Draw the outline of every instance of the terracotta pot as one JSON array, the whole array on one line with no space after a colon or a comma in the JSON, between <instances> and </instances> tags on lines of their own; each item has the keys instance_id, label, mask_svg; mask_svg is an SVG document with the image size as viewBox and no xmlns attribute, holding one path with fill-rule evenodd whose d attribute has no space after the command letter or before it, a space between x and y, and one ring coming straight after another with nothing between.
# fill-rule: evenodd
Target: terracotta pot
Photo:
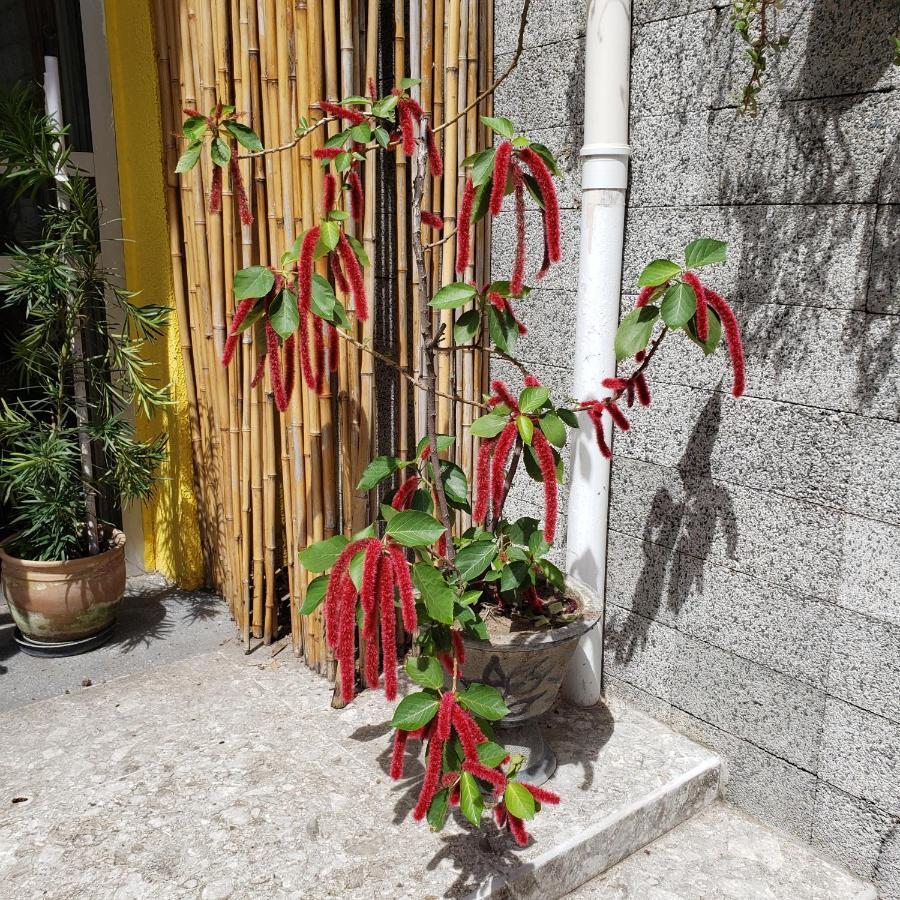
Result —
<instances>
[{"instance_id":1,"label":"terracotta pot","mask_svg":"<svg viewBox=\"0 0 900 900\"><path fill-rule=\"evenodd\" d=\"M555 701L580 637L598 622L602 613L602 605L596 593L580 581L570 577L566 581L567 593L576 597L581 609L581 617L575 621L560 627L531 631L517 631L493 637L487 642L463 636L467 656L461 674L465 682L474 681L496 687L503 695L510 712L499 724L503 727L515 726L536 718L549 710Z\"/></svg>"},{"instance_id":2,"label":"terracotta pot","mask_svg":"<svg viewBox=\"0 0 900 900\"><path fill-rule=\"evenodd\" d=\"M124 592L126 580L124 551L126 535L113 528L110 538L110 549L97 555L64 561L34 561L18 559L9 555L0 548L0 582L15 623L27 640L44 643L78 641L94 636L111 625Z\"/></svg>"}]
</instances>

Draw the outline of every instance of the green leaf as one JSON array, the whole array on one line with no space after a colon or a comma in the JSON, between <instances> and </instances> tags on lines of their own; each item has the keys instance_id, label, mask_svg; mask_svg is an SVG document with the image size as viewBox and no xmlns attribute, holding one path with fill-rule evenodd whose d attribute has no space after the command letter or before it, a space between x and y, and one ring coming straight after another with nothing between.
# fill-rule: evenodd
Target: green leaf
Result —
<instances>
[{"instance_id":1,"label":"green leaf","mask_svg":"<svg viewBox=\"0 0 900 900\"><path fill-rule=\"evenodd\" d=\"M418 657L408 657L405 662L405 671L411 680L422 687L440 690L444 684L443 668L437 658L430 656L420 656Z\"/></svg>"},{"instance_id":2,"label":"green leaf","mask_svg":"<svg viewBox=\"0 0 900 900\"><path fill-rule=\"evenodd\" d=\"M353 236L348 234L346 236L360 264L364 268L370 267L370 260L363 246L359 240Z\"/></svg>"},{"instance_id":3,"label":"green leaf","mask_svg":"<svg viewBox=\"0 0 900 900\"><path fill-rule=\"evenodd\" d=\"M662 284L681 272L681 267L676 263L668 259L657 259L648 264L641 273L637 282L639 287Z\"/></svg>"},{"instance_id":4,"label":"green leaf","mask_svg":"<svg viewBox=\"0 0 900 900\"><path fill-rule=\"evenodd\" d=\"M308 615L315 611L325 599L329 579L327 575L322 575L311 581L307 588L305 598L300 610L300 615Z\"/></svg>"},{"instance_id":5,"label":"green leaf","mask_svg":"<svg viewBox=\"0 0 900 900\"><path fill-rule=\"evenodd\" d=\"M399 510L394 509L392 506L382 503L379 507L382 518L384 518L385 522L388 522L399 513Z\"/></svg>"},{"instance_id":6,"label":"green leaf","mask_svg":"<svg viewBox=\"0 0 900 900\"><path fill-rule=\"evenodd\" d=\"M559 168L556 160L551 151L543 144L532 142L531 147L543 160L554 176L560 176L561 172Z\"/></svg>"},{"instance_id":7,"label":"green leaf","mask_svg":"<svg viewBox=\"0 0 900 900\"><path fill-rule=\"evenodd\" d=\"M311 285L311 309L318 316L328 321L334 321L335 306L337 302L333 288L326 278L317 273L313 273Z\"/></svg>"},{"instance_id":8,"label":"green leaf","mask_svg":"<svg viewBox=\"0 0 900 900\"><path fill-rule=\"evenodd\" d=\"M247 314L239 326L236 332L237 334L241 334L253 326L265 313L265 308L263 304L258 304Z\"/></svg>"},{"instance_id":9,"label":"green leaf","mask_svg":"<svg viewBox=\"0 0 900 900\"><path fill-rule=\"evenodd\" d=\"M287 288L283 288L269 307L268 318L272 327L281 338L285 339L295 332L299 326L300 318L296 295Z\"/></svg>"},{"instance_id":10,"label":"green leaf","mask_svg":"<svg viewBox=\"0 0 900 900\"><path fill-rule=\"evenodd\" d=\"M457 552L455 564L460 574L460 581L464 583L474 580L485 570L496 557L498 551L494 541L476 541L462 548Z\"/></svg>"},{"instance_id":11,"label":"green leaf","mask_svg":"<svg viewBox=\"0 0 900 900\"><path fill-rule=\"evenodd\" d=\"M259 152L263 150L263 146L261 141L257 134L249 127L241 123L231 120L223 122L223 125L233 137L237 140L239 144L252 152Z\"/></svg>"},{"instance_id":12,"label":"green leaf","mask_svg":"<svg viewBox=\"0 0 900 900\"><path fill-rule=\"evenodd\" d=\"M365 122L352 127L350 130L351 138L355 141L362 144L366 144L371 140L372 132L370 125Z\"/></svg>"},{"instance_id":13,"label":"green leaf","mask_svg":"<svg viewBox=\"0 0 900 900\"><path fill-rule=\"evenodd\" d=\"M509 813L520 819L529 820L535 816L535 803L533 795L521 784L517 782L512 782L507 785L504 795L504 802Z\"/></svg>"},{"instance_id":14,"label":"green leaf","mask_svg":"<svg viewBox=\"0 0 900 900\"><path fill-rule=\"evenodd\" d=\"M572 410L565 408L559 408L555 411L562 421L571 428L575 428L579 427L579 424L577 416Z\"/></svg>"},{"instance_id":15,"label":"green leaf","mask_svg":"<svg viewBox=\"0 0 900 900\"><path fill-rule=\"evenodd\" d=\"M436 442L437 450L439 454L453 446L456 437L448 435L436 434ZM429 442L429 438L426 436L419 440L416 447L416 457L420 456L425 447Z\"/></svg>"},{"instance_id":16,"label":"green leaf","mask_svg":"<svg viewBox=\"0 0 900 900\"><path fill-rule=\"evenodd\" d=\"M692 269L725 261L727 244L724 242L708 238L700 238L689 243L685 249L685 260L687 269Z\"/></svg>"},{"instance_id":17,"label":"green leaf","mask_svg":"<svg viewBox=\"0 0 900 900\"><path fill-rule=\"evenodd\" d=\"M315 543L307 547L299 553L299 560L304 567L311 572L316 573L324 572L331 568L349 542L348 538L343 535L337 535L331 538Z\"/></svg>"},{"instance_id":18,"label":"green leaf","mask_svg":"<svg viewBox=\"0 0 900 900\"><path fill-rule=\"evenodd\" d=\"M346 211L340 210L331 210L328 214L328 218L333 221L337 221L339 222L348 220L350 216Z\"/></svg>"},{"instance_id":19,"label":"green leaf","mask_svg":"<svg viewBox=\"0 0 900 900\"><path fill-rule=\"evenodd\" d=\"M220 137L215 137L212 142L210 150L212 162L220 167L228 165L231 157L231 150L227 143Z\"/></svg>"},{"instance_id":20,"label":"green leaf","mask_svg":"<svg viewBox=\"0 0 900 900\"><path fill-rule=\"evenodd\" d=\"M355 587L357 592L361 591L365 554L365 550L359 550L353 557L348 568L348 572Z\"/></svg>"},{"instance_id":21,"label":"green leaf","mask_svg":"<svg viewBox=\"0 0 900 900\"><path fill-rule=\"evenodd\" d=\"M721 339L722 333L721 323L715 311L709 310L708 323L708 336L705 342L700 341L697 335L696 326L696 319L691 319L685 327L685 332L691 340L703 349L704 355L707 356L713 353L717 348Z\"/></svg>"},{"instance_id":22,"label":"green leaf","mask_svg":"<svg viewBox=\"0 0 900 900\"><path fill-rule=\"evenodd\" d=\"M491 190L491 178L487 177L477 188L473 202L473 209L471 223L476 223L482 219L487 214L489 207L489 201Z\"/></svg>"},{"instance_id":23,"label":"green leaf","mask_svg":"<svg viewBox=\"0 0 900 900\"><path fill-rule=\"evenodd\" d=\"M427 546L434 543L445 530L441 523L428 514L415 510L407 510L394 517L388 525L385 533L403 546L410 547Z\"/></svg>"},{"instance_id":24,"label":"green leaf","mask_svg":"<svg viewBox=\"0 0 900 900\"><path fill-rule=\"evenodd\" d=\"M551 412L547 412L539 419L538 424L542 432L550 443L560 448L564 446L566 442L566 433L565 426L559 417Z\"/></svg>"},{"instance_id":25,"label":"green leaf","mask_svg":"<svg viewBox=\"0 0 900 900\"><path fill-rule=\"evenodd\" d=\"M501 591L514 591L523 585L528 575L528 569L524 562L518 561L514 561L504 566L500 571L500 587Z\"/></svg>"},{"instance_id":26,"label":"green leaf","mask_svg":"<svg viewBox=\"0 0 900 900\"><path fill-rule=\"evenodd\" d=\"M252 266L238 271L235 275L233 281L233 291L236 299L257 298L266 296L274 285L274 274L265 266Z\"/></svg>"},{"instance_id":27,"label":"green leaf","mask_svg":"<svg viewBox=\"0 0 900 900\"><path fill-rule=\"evenodd\" d=\"M499 416L492 413L488 413L474 420L469 427L470 434L477 437L486 438L492 438L499 434L507 424L508 419Z\"/></svg>"},{"instance_id":28,"label":"green leaf","mask_svg":"<svg viewBox=\"0 0 900 900\"><path fill-rule=\"evenodd\" d=\"M440 464L446 497L451 506L457 509L469 510L468 494L468 483L464 471L456 464L447 460L442 460Z\"/></svg>"},{"instance_id":29,"label":"green leaf","mask_svg":"<svg viewBox=\"0 0 900 900\"><path fill-rule=\"evenodd\" d=\"M482 684L470 684L466 690L458 695L458 702L474 714L489 721L497 721L509 713L509 709L504 702L501 694L496 688Z\"/></svg>"},{"instance_id":30,"label":"green leaf","mask_svg":"<svg viewBox=\"0 0 900 900\"><path fill-rule=\"evenodd\" d=\"M495 346L509 355L514 355L519 334L518 325L514 317L508 311L500 312L492 306L488 310L488 328L489 334Z\"/></svg>"},{"instance_id":31,"label":"green leaf","mask_svg":"<svg viewBox=\"0 0 900 900\"><path fill-rule=\"evenodd\" d=\"M411 78L402 78L399 85L403 90L407 90L418 85L422 83L421 79Z\"/></svg>"},{"instance_id":32,"label":"green leaf","mask_svg":"<svg viewBox=\"0 0 900 900\"><path fill-rule=\"evenodd\" d=\"M519 434L522 440L526 445L530 445L533 439L534 427L533 421L529 417L522 415L516 416L516 423Z\"/></svg>"},{"instance_id":33,"label":"green leaf","mask_svg":"<svg viewBox=\"0 0 900 900\"><path fill-rule=\"evenodd\" d=\"M192 142L200 142L205 135L208 128L206 117L202 116L192 116L185 120L182 126L182 133Z\"/></svg>"},{"instance_id":34,"label":"green leaf","mask_svg":"<svg viewBox=\"0 0 900 900\"><path fill-rule=\"evenodd\" d=\"M510 120L504 117L497 118L486 116L480 116L481 121L495 132L508 139L512 139L515 133L514 126Z\"/></svg>"},{"instance_id":35,"label":"green leaf","mask_svg":"<svg viewBox=\"0 0 900 900\"><path fill-rule=\"evenodd\" d=\"M387 130L380 126L377 126L374 131L374 136L376 141L383 149L388 147L389 142L389 134Z\"/></svg>"},{"instance_id":36,"label":"green leaf","mask_svg":"<svg viewBox=\"0 0 900 900\"><path fill-rule=\"evenodd\" d=\"M433 694L422 691L408 695L401 700L394 712L391 722L391 727L407 731L414 731L428 723L435 715L439 706L439 701Z\"/></svg>"},{"instance_id":37,"label":"green leaf","mask_svg":"<svg viewBox=\"0 0 900 900\"><path fill-rule=\"evenodd\" d=\"M434 795L426 815L426 820L433 832L437 832L441 831L445 824L448 816L449 808L449 788L443 788Z\"/></svg>"},{"instance_id":38,"label":"green leaf","mask_svg":"<svg viewBox=\"0 0 900 900\"><path fill-rule=\"evenodd\" d=\"M507 750L502 746L490 741L481 743L477 747L477 753L480 762L490 768L495 768L501 764L508 754Z\"/></svg>"},{"instance_id":39,"label":"green leaf","mask_svg":"<svg viewBox=\"0 0 900 900\"><path fill-rule=\"evenodd\" d=\"M357 490L368 491L390 476L404 465L403 461L395 457L385 455L374 458L368 465L364 471L357 486Z\"/></svg>"},{"instance_id":40,"label":"green leaf","mask_svg":"<svg viewBox=\"0 0 900 900\"><path fill-rule=\"evenodd\" d=\"M341 230L339 224L329 221L320 223L319 242L330 251L336 248L339 241Z\"/></svg>"},{"instance_id":41,"label":"green leaf","mask_svg":"<svg viewBox=\"0 0 900 900\"><path fill-rule=\"evenodd\" d=\"M460 809L465 816L476 827L480 822L484 807L483 797L475 779L469 772L462 772L460 780Z\"/></svg>"},{"instance_id":42,"label":"green leaf","mask_svg":"<svg viewBox=\"0 0 900 900\"><path fill-rule=\"evenodd\" d=\"M382 98L373 104L372 111L373 115L380 118L387 118L393 120L393 112L399 101L399 96L392 94Z\"/></svg>"},{"instance_id":43,"label":"green leaf","mask_svg":"<svg viewBox=\"0 0 900 900\"><path fill-rule=\"evenodd\" d=\"M677 282L667 289L660 307L660 314L667 325L673 328L679 328L686 324L696 312L697 297L693 288L685 282Z\"/></svg>"},{"instance_id":44,"label":"green leaf","mask_svg":"<svg viewBox=\"0 0 900 900\"><path fill-rule=\"evenodd\" d=\"M646 306L633 310L622 319L615 337L615 349L617 361L631 357L640 351L645 349L652 333L654 323L659 313L658 307L653 306Z\"/></svg>"},{"instance_id":45,"label":"green leaf","mask_svg":"<svg viewBox=\"0 0 900 900\"><path fill-rule=\"evenodd\" d=\"M477 309L472 309L462 314L456 321L454 327L454 343L458 345L464 345L472 342L480 332L481 328L481 312Z\"/></svg>"},{"instance_id":46,"label":"green leaf","mask_svg":"<svg viewBox=\"0 0 900 900\"><path fill-rule=\"evenodd\" d=\"M532 413L540 409L549 398L550 394L549 390L545 387L541 386L526 387L521 393L519 397L519 405L521 413Z\"/></svg>"},{"instance_id":47,"label":"green leaf","mask_svg":"<svg viewBox=\"0 0 900 900\"><path fill-rule=\"evenodd\" d=\"M202 143L198 141L189 145L178 161L175 170L176 174L182 174L192 169L198 160L202 149Z\"/></svg>"},{"instance_id":48,"label":"green leaf","mask_svg":"<svg viewBox=\"0 0 900 900\"><path fill-rule=\"evenodd\" d=\"M436 293L430 302L430 306L436 309L453 309L470 302L477 292L474 286L460 282L454 282L443 287Z\"/></svg>"},{"instance_id":49,"label":"green leaf","mask_svg":"<svg viewBox=\"0 0 900 900\"><path fill-rule=\"evenodd\" d=\"M472 167L472 178L474 187L483 187L490 178L493 171L496 151L492 148L489 148L476 155ZM473 217L474 215L474 204L473 206Z\"/></svg>"},{"instance_id":50,"label":"green leaf","mask_svg":"<svg viewBox=\"0 0 900 900\"><path fill-rule=\"evenodd\" d=\"M426 608L432 619L443 624L452 624L455 593L449 586L440 572L429 563L422 562L413 566L412 575L413 581L420 592Z\"/></svg>"},{"instance_id":51,"label":"green leaf","mask_svg":"<svg viewBox=\"0 0 900 900\"><path fill-rule=\"evenodd\" d=\"M350 130L346 129L334 135L326 141L324 146L327 148L342 147L350 136ZM323 160L323 165L327 165L329 160Z\"/></svg>"}]
</instances>

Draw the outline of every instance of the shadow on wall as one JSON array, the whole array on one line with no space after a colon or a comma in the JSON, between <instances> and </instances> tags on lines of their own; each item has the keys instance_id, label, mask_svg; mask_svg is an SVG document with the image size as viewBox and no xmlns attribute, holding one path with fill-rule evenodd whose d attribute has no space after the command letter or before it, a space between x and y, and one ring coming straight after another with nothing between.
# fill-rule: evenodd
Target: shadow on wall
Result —
<instances>
[{"instance_id":1,"label":"shadow on wall","mask_svg":"<svg viewBox=\"0 0 900 900\"><path fill-rule=\"evenodd\" d=\"M644 527L643 538L644 565L635 589L630 611L621 624L607 629L606 645L619 662L629 663L637 650L645 646L650 625L657 617L664 599L668 610L677 615L693 591L702 592L704 585L704 562L712 547L719 527L725 532L727 554L731 559L735 556L738 534L736 517L730 497L725 487L713 480L710 460L720 429L723 394L717 391L710 397L699 416L676 469L682 482L682 496L676 500L666 487L661 487L655 495Z\"/></svg>"}]
</instances>

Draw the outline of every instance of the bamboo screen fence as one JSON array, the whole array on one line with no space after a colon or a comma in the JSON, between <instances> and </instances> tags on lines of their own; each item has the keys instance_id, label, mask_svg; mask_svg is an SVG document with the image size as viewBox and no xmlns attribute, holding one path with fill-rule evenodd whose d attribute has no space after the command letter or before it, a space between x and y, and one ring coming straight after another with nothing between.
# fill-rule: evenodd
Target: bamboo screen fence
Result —
<instances>
[{"instance_id":1,"label":"bamboo screen fence","mask_svg":"<svg viewBox=\"0 0 900 900\"><path fill-rule=\"evenodd\" d=\"M381 498L355 490L360 475L372 456L390 452L408 458L422 429L423 408L406 381L368 352L341 340L339 367L319 398L299 380L286 414L276 411L267 377L255 388L249 387L258 352L250 329L234 363L225 370L218 364L235 305L230 285L235 271L250 265L275 263L296 238L318 222L323 187L322 170L311 154L332 133L320 128L297 143L294 136L300 117L322 118L315 101L365 93L371 78L381 96L406 76L423 80L412 92L436 125L459 113L492 81L492 2L486 0L154 0L176 306L188 385L196 488L207 571L212 585L224 595L248 648L253 637L270 643L290 629L293 646L313 669L333 677L335 666L325 646L321 615L298 615L309 579L296 555L307 543L364 528ZM414 335L418 333L411 267L408 202L412 164L397 151L396 159L370 154L364 173L365 212L360 237L373 264L366 271L368 295L374 298L375 315L359 328L358 341L417 373ZM234 104L267 147L291 145L282 152L240 159L256 223L242 227L226 178L221 214L205 212L211 174L208 156L186 175L175 176L184 106L210 110L218 102ZM453 278L455 216L463 185L457 162L492 141L477 114L490 114L490 97L442 132L445 178L428 179L423 207L443 214L445 238L429 250L434 290ZM486 383L487 360L478 352L440 353L439 391L477 399ZM439 431L461 436L474 407L439 398ZM488 280L488 219L475 229L470 280ZM453 451L465 470L473 456L472 438L458 440ZM452 329L452 310L440 320Z\"/></svg>"}]
</instances>

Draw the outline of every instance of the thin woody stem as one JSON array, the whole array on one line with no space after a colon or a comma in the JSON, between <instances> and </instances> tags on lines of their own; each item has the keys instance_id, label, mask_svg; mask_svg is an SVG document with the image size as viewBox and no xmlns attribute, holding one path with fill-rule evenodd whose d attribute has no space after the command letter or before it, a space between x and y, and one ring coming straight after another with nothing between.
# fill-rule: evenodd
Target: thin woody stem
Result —
<instances>
[{"instance_id":1,"label":"thin woody stem","mask_svg":"<svg viewBox=\"0 0 900 900\"><path fill-rule=\"evenodd\" d=\"M260 151L254 151L237 155L238 160L255 158L264 156L275 153L287 151L294 147L320 127L332 121L336 121L335 117L330 116L326 116L295 136L291 141L271 148L265 148Z\"/></svg>"}]
</instances>

